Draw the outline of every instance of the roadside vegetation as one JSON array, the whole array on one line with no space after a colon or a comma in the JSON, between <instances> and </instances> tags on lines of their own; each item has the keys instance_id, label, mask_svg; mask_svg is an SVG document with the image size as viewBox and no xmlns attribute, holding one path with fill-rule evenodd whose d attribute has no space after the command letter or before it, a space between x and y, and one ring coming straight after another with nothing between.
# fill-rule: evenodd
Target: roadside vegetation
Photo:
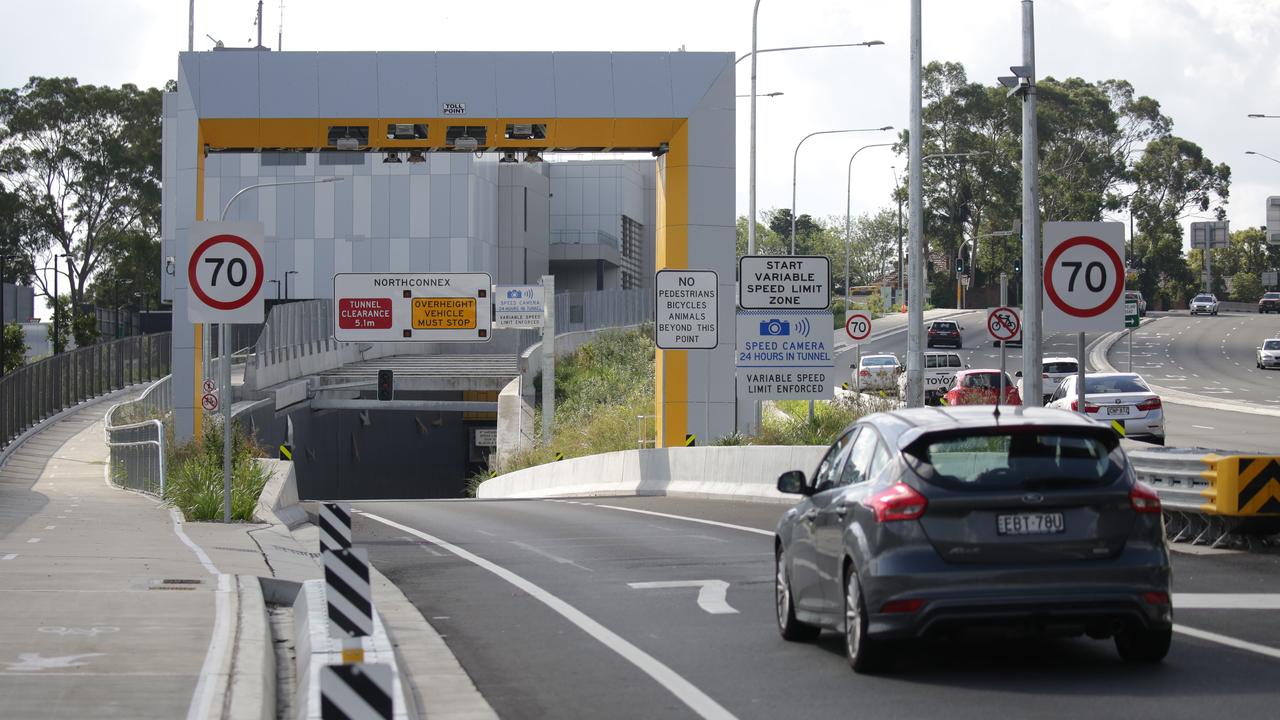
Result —
<instances>
[{"instance_id":1,"label":"roadside vegetation","mask_svg":"<svg viewBox=\"0 0 1280 720\"><path fill-rule=\"evenodd\" d=\"M167 474L164 500L181 511L185 519L191 521L221 520L223 513L223 434L221 424L205 421L203 435L188 442L171 447L167 460ZM232 520L245 522L251 521L258 498L268 478L268 470L255 459L268 456L241 427L235 426L232 437Z\"/></svg>"}]
</instances>

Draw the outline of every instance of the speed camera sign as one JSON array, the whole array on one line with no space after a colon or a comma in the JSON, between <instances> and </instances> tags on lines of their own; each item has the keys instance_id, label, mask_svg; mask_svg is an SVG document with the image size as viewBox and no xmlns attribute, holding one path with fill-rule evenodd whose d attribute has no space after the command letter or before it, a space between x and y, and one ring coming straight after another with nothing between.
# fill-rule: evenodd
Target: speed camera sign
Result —
<instances>
[{"instance_id":1,"label":"speed camera sign","mask_svg":"<svg viewBox=\"0 0 1280 720\"><path fill-rule=\"evenodd\" d=\"M188 245L191 250L186 268L188 285L188 321L194 323L261 323L264 318L262 288L264 281L264 268L261 251L263 244L263 225L256 222L197 222L191 228Z\"/></svg>"},{"instance_id":2,"label":"speed camera sign","mask_svg":"<svg viewBox=\"0 0 1280 720\"><path fill-rule=\"evenodd\" d=\"M1115 222L1049 222L1044 224L1044 299L1043 308L1045 333L1115 331L1123 329L1124 317L1123 297L1125 278L1124 245L1124 224Z\"/></svg>"}]
</instances>

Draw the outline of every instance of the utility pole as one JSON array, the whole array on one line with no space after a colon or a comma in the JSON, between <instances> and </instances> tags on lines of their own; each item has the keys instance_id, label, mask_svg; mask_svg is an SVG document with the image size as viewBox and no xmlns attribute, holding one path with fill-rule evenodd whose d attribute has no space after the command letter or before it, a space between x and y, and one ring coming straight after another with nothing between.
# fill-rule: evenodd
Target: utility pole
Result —
<instances>
[{"instance_id":1,"label":"utility pole","mask_svg":"<svg viewBox=\"0 0 1280 720\"><path fill-rule=\"evenodd\" d=\"M909 183L909 245L911 281L909 285L908 320L907 383L906 403L908 407L923 407L923 354L921 343L923 331L924 275L925 260L922 248L922 231L923 227L922 196L922 19L921 0L911 0L910 21L910 49L909 54L910 72Z\"/></svg>"}]
</instances>

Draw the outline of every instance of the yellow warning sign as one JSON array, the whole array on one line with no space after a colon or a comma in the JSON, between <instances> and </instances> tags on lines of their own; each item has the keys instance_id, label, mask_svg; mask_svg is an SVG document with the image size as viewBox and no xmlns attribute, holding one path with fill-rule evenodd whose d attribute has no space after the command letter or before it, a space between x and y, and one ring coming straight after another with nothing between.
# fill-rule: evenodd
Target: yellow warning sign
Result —
<instances>
[{"instance_id":1,"label":"yellow warning sign","mask_svg":"<svg viewBox=\"0 0 1280 720\"><path fill-rule=\"evenodd\" d=\"M413 298L411 309L411 322L413 330L464 330L477 328L477 300L473 298Z\"/></svg>"},{"instance_id":2,"label":"yellow warning sign","mask_svg":"<svg viewBox=\"0 0 1280 720\"><path fill-rule=\"evenodd\" d=\"M1116 420L1112 420L1111 425L1114 431L1122 438L1126 436L1126 429L1125 425L1123 421Z\"/></svg>"}]
</instances>

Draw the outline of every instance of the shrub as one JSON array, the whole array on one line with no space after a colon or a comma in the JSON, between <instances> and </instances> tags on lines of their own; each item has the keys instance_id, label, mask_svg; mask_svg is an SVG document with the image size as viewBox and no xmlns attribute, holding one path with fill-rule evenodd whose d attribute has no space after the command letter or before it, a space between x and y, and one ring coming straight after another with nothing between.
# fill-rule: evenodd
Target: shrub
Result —
<instances>
[{"instance_id":1,"label":"shrub","mask_svg":"<svg viewBox=\"0 0 1280 720\"><path fill-rule=\"evenodd\" d=\"M223 434L221 425L206 421L202 436L172 448L167 463L165 500L183 513L185 519L198 521L217 520L223 517ZM240 427L233 427L232 444L232 520L251 521L260 494L268 478L268 471L254 459L266 455Z\"/></svg>"}]
</instances>

